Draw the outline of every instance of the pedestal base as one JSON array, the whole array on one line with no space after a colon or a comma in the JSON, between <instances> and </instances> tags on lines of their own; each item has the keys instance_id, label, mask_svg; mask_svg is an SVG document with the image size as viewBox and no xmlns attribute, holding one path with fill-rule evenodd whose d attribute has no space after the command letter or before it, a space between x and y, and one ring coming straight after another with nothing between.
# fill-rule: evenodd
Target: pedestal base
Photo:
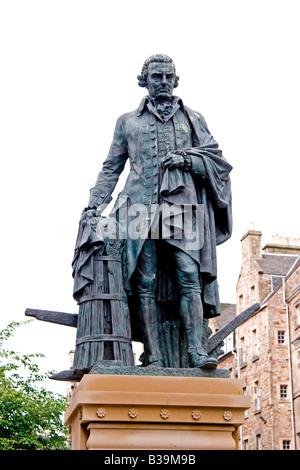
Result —
<instances>
[{"instance_id":1,"label":"pedestal base","mask_svg":"<svg viewBox=\"0 0 300 470\"><path fill-rule=\"evenodd\" d=\"M236 379L196 377L98 375L86 374L79 384L65 416L65 423L70 426L72 443L72 449L77 450L143 450L154 450L158 449L169 450L201 450L205 449L232 450L237 448L237 428L244 422L244 412L250 405L250 398L243 395L242 382Z\"/></svg>"}]
</instances>

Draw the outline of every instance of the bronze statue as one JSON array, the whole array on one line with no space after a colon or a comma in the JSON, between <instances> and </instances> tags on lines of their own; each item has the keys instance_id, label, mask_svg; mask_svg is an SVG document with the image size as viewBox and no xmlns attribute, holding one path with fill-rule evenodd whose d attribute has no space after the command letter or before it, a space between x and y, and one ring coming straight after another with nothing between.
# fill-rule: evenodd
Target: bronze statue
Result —
<instances>
[{"instance_id":1,"label":"bronze statue","mask_svg":"<svg viewBox=\"0 0 300 470\"><path fill-rule=\"evenodd\" d=\"M149 90L137 110L122 115L117 121L110 151L98 176L95 186L91 189L89 202L81 217L85 224L91 218L95 223L102 220L101 214L112 199L111 195L129 158L130 170L124 189L119 195L113 213L122 229L124 244L123 268L124 278L124 287L128 300L131 320L132 338L144 342L143 366L210 368L217 367L217 358L208 355L206 347L208 336L207 319L221 314L217 280L216 246L227 240L231 235L232 228L230 172L232 168L223 156L202 115L188 108L179 97L173 95L173 90L179 85L173 60L164 54L156 54L147 59L138 78L139 85ZM198 243L191 244L183 223L180 237L176 229L176 220L183 220L184 213L189 213L198 230ZM168 235L164 235L166 226L161 206L167 204L173 211L168 218ZM133 224L138 212L138 224ZM125 223L121 210L126 212Z\"/></svg>"}]
</instances>

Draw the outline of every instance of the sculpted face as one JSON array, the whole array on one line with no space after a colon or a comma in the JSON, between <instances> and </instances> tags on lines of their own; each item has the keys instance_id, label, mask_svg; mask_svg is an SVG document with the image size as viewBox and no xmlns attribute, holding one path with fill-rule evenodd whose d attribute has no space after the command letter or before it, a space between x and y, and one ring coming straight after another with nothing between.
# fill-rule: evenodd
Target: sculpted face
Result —
<instances>
[{"instance_id":1,"label":"sculpted face","mask_svg":"<svg viewBox=\"0 0 300 470\"><path fill-rule=\"evenodd\" d=\"M153 62L149 64L148 71L147 84L146 88L148 89L149 96L155 99L171 99L173 91L176 77L174 64L172 63Z\"/></svg>"}]
</instances>

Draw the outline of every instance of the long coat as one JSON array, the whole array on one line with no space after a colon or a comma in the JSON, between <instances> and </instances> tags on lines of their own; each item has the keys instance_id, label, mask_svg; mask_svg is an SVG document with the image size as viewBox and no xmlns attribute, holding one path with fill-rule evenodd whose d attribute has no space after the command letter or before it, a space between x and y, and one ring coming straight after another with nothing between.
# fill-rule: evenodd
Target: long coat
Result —
<instances>
[{"instance_id":1,"label":"long coat","mask_svg":"<svg viewBox=\"0 0 300 470\"><path fill-rule=\"evenodd\" d=\"M177 99L176 103L185 113L175 113L173 119L175 129L176 149L182 149L191 157L192 165L190 173L193 188L198 204L203 204L204 210L204 243L201 249L189 254L198 262L202 280L204 312L206 318L221 314L217 282L216 246L227 240L232 234L231 187L229 174L232 168L223 156L216 141L211 134L202 115L183 105L181 100ZM124 188L119 195L117 203L118 207L125 203L129 209L133 204L143 204L147 211L151 205L160 203L163 194L159 194L158 182L160 167L157 150L156 119L148 106L148 100L146 96L137 110L122 115L117 121L113 138L109 153L98 176L95 186L90 191L89 207L94 207L111 201L111 195L115 187L128 159L130 163L130 171ZM130 281L134 273L144 241L141 237L136 239L127 238L126 243L126 263L125 286L130 292ZM187 142L186 117L193 133L193 148L187 148ZM180 192L176 192L173 203L183 203ZM168 291L167 298L172 300L169 289L160 289L161 293ZM185 203L188 190L188 186L185 191ZM184 246L179 247L184 250Z\"/></svg>"}]
</instances>

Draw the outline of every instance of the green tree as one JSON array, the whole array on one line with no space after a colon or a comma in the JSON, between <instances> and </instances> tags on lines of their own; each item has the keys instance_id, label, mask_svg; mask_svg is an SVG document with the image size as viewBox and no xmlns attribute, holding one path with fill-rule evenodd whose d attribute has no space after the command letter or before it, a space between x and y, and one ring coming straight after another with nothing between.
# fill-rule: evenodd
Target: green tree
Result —
<instances>
[{"instance_id":1,"label":"green tree","mask_svg":"<svg viewBox=\"0 0 300 470\"><path fill-rule=\"evenodd\" d=\"M67 428L63 425L62 415L67 406L67 399L61 395L57 394L45 389L40 385L54 372L41 373L40 368L36 363L35 358L45 357L41 354L35 354L23 355L16 352L7 350L3 347L3 343L12 336L16 328L27 323L27 321L22 323L13 322L0 332L0 450L65 450L69 448L67 440Z\"/></svg>"}]
</instances>

